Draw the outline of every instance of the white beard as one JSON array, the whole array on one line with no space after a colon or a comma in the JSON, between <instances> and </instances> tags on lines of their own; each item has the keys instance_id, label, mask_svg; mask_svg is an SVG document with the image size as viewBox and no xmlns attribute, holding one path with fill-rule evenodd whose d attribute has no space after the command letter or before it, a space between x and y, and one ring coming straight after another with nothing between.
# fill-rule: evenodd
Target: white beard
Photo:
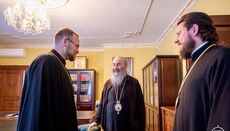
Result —
<instances>
[{"instance_id":1,"label":"white beard","mask_svg":"<svg viewBox=\"0 0 230 131\"><path fill-rule=\"evenodd\" d=\"M121 85L123 81L126 76L127 75L125 71L122 70L116 75L114 72L112 73L111 82L113 86L117 86Z\"/></svg>"}]
</instances>

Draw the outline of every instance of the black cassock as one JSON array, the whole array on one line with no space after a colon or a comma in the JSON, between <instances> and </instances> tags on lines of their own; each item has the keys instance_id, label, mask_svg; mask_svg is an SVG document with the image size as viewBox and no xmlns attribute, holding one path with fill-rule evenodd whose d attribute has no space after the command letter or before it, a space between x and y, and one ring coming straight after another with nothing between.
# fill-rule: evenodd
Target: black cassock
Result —
<instances>
[{"instance_id":1,"label":"black cassock","mask_svg":"<svg viewBox=\"0 0 230 131\"><path fill-rule=\"evenodd\" d=\"M230 131L230 49L216 45L209 48L200 58L194 65L184 82L184 84L182 88L180 97L176 111L174 125L174 131L206 131L219 130ZM195 61L207 47L212 44L208 43L196 52L195 51L193 61Z\"/></svg>"},{"instance_id":2,"label":"black cassock","mask_svg":"<svg viewBox=\"0 0 230 131\"><path fill-rule=\"evenodd\" d=\"M54 50L46 54L42 55L35 59L28 69L25 77L22 96L19 115L18 123L17 127L17 131L76 131L77 129L76 110L74 100L72 83L68 72L64 65L66 64L64 59Z\"/></svg>"},{"instance_id":3,"label":"black cassock","mask_svg":"<svg viewBox=\"0 0 230 131\"><path fill-rule=\"evenodd\" d=\"M131 76L127 75L123 93L122 94L120 101L121 99L122 110L121 110L118 115L117 112L114 107L116 103L116 98L115 94L114 89L117 89L113 87L111 81L107 80L104 86L102 94L101 99L97 112L92 121L101 124L104 131L145 131L145 109L144 100L140 85L138 81L138 80ZM124 82L123 80L123 84L118 87L118 96L119 98Z\"/></svg>"},{"instance_id":4,"label":"black cassock","mask_svg":"<svg viewBox=\"0 0 230 131\"><path fill-rule=\"evenodd\" d=\"M127 86L125 87L124 85L124 91L123 89L122 96L121 93L123 86L121 85L117 87L110 88L108 94L108 98L106 106L106 116L105 120L106 122L105 131L127 131L131 129L131 124L128 118L130 118L129 110L130 110L128 103L128 100L126 96L128 95L127 92ZM121 102L122 107L121 112L120 110L118 115L118 112L114 109L115 107L116 101L116 95L115 90L117 91L118 89L118 94L117 96L120 97L121 94ZM124 82L122 83L124 84Z\"/></svg>"}]
</instances>

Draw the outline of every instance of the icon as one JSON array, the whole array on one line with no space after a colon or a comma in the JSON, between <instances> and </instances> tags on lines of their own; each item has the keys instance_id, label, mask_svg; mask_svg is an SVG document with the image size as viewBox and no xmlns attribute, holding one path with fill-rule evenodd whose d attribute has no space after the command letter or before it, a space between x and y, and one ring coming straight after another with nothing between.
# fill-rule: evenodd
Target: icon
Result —
<instances>
[{"instance_id":1,"label":"icon","mask_svg":"<svg viewBox=\"0 0 230 131\"><path fill-rule=\"evenodd\" d=\"M214 131L224 131L224 129L218 125L216 126L218 127L215 127L211 130Z\"/></svg>"}]
</instances>

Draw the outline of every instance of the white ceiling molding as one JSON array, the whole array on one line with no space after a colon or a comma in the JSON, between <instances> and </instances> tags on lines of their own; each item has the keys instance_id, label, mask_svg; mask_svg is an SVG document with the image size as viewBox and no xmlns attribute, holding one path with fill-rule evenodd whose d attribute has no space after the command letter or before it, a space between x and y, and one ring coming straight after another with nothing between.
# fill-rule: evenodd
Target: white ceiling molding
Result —
<instances>
[{"instance_id":1,"label":"white ceiling molding","mask_svg":"<svg viewBox=\"0 0 230 131\"><path fill-rule=\"evenodd\" d=\"M156 46L161 43L168 34L168 33L172 31L172 30L176 25L178 20L185 14L190 11L199 0L192 0L188 1L186 5L181 10L172 22L165 31L156 43Z\"/></svg>"},{"instance_id":2,"label":"white ceiling molding","mask_svg":"<svg viewBox=\"0 0 230 131\"><path fill-rule=\"evenodd\" d=\"M7 39L19 39L19 37L17 36L15 36L9 33L0 33L0 38Z\"/></svg>"},{"instance_id":3,"label":"white ceiling molding","mask_svg":"<svg viewBox=\"0 0 230 131\"><path fill-rule=\"evenodd\" d=\"M81 47L80 45L79 52L97 52L104 51L105 48L156 48L156 46L154 44L150 43L146 44L104 44L104 46L102 47ZM0 48L5 48L3 49L12 48L21 48L26 47L26 48L43 49L53 49L53 45L51 44L43 44L45 45L37 44L7 44L7 47L6 44L0 44Z\"/></svg>"},{"instance_id":4,"label":"white ceiling molding","mask_svg":"<svg viewBox=\"0 0 230 131\"><path fill-rule=\"evenodd\" d=\"M136 31L138 32L125 32L125 34L121 37L124 38L136 38L140 36L141 35L141 31Z\"/></svg>"},{"instance_id":5,"label":"white ceiling molding","mask_svg":"<svg viewBox=\"0 0 230 131\"><path fill-rule=\"evenodd\" d=\"M53 48L53 44L41 44L43 45L39 44L0 44L0 48L26 48L24 47L29 48L39 48L37 49L42 48Z\"/></svg>"},{"instance_id":6,"label":"white ceiling molding","mask_svg":"<svg viewBox=\"0 0 230 131\"><path fill-rule=\"evenodd\" d=\"M4 49L13 48L22 48L26 47L27 48L42 49L53 49L53 44L43 44L45 45L37 44L32 44L34 45L30 44L9 44L5 45L7 44L2 45L4 44L0 44L0 48ZM86 52L91 51L89 52L94 51L104 51L104 48L103 47L99 47L95 48L95 47L88 48L82 47L84 48L80 47L79 49L80 53L82 51L88 51Z\"/></svg>"},{"instance_id":7,"label":"white ceiling molding","mask_svg":"<svg viewBox=\"0 0 230 131\"><path fill-rule=\"evenodd\" d=\"M17 39L24 40L22 39L27 40L33 40L35 37L21 37L13 35L9 33L0 33L0 38L5 39ZM52 40L53 37L36 37L37 40L38 39L50 39L51 38Z\"/></svg>"},{"instance_id":8,"label":"white ceiling molding","mask_svg":"<svg viewBox=\"0 0 230 131\"><path fill-rule=\"evenodd\" d=\"M104 51L104 48L99 47L97 48L93 47L87 48L81 48L80 46L79 51L80 52L99 52Z\"/></svg>"},{"instance_id":9,"label":"white ceiling molding","mask_svg":"<svg viewBox=\"0 0 230 131\"><path fill-rule=\"evenodd\" d=\"M125 43L127 44L101 44L105 47L103 48L155 48L154 44L152 43L138 44L129 44Z\"/></svg>"},{"instance_id":10,"label":"white ceiling molding","mask_svg":"<svg viewBox=\"0 0 230 131\"><path fill-rule=\"evenodd\" d=\"M122 34L122 38L136 38L140 36L142 32L146 21L151 8L151 7L153 0L148 0L150 1L149 4L149 5L146 12L144 19L139 31L131 32L125 32L123 36Z\"/></svg>"}]
</instances>

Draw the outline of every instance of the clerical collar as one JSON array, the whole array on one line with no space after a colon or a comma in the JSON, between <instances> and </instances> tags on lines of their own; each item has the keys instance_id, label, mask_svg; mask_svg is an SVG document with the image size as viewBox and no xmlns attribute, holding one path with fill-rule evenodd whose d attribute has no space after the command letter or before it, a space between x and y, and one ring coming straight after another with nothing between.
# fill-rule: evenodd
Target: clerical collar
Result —
<instances>
[{"instance_id":1,"label":"clerical collar","mask_svg":"<svg viewBox=\"0 0 230 131\"><path fill-rule=\"evenodd\" d=\"M56 50L52 49L51 52L55 54L65 67L66 63L66 62L62 57Z\"/></svg>"},{"instance_id":2,"label":"clerical collar","mask_svg":"<svg viewBox=\"0 0 230 131\"><path fill-rule=\"evenodd\" d=\"M205 42L191 53L192 62L193 61L195 61L205 49L211 45L212 44L208 41Z\"/></svg>"}]
</instances>

